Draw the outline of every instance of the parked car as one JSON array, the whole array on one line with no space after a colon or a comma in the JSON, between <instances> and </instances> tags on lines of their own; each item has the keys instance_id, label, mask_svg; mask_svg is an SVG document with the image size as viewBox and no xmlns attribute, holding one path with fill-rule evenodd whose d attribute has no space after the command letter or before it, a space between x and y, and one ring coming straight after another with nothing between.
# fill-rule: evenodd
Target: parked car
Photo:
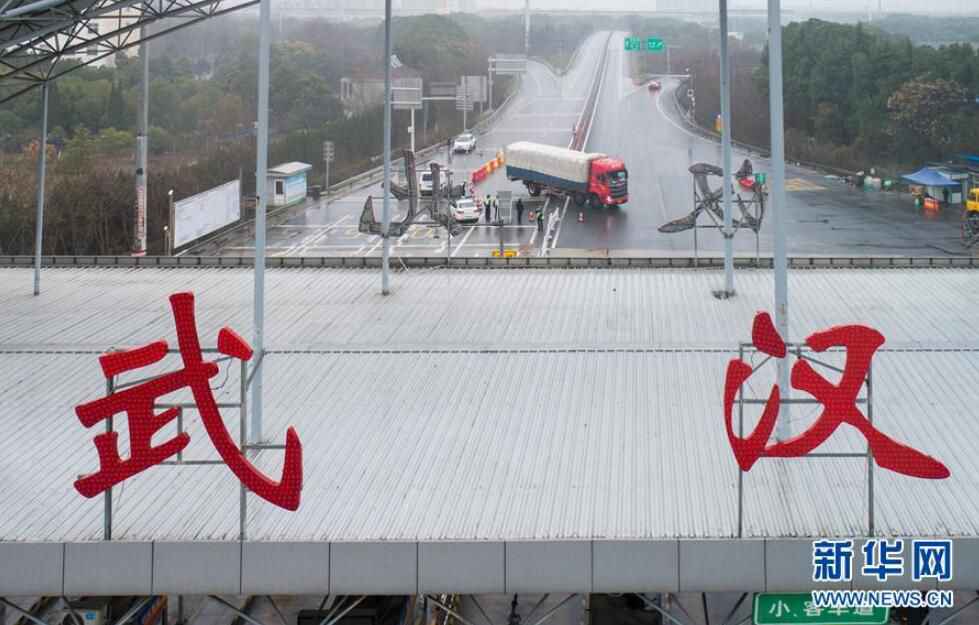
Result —
<instances>
[{"instance_id":1,"label":"parked car","mask_svg":"<svg viewBox=\"0 0 979 625\"><path fill-rule=\"evenodd\" d=\"M472 198L460 198L453 203L452 208L452 214L455 220L461 222L468 222L477 221L480 219L481 209Z\"/></svg>"},{"instance_id":2,"label":"parked car","mask_svg":"<svg viewBox=\"0 0 979 625\"><path fill-rule=\"evenodd\" d=\"M662 88L660 81L654 80L648 84L648 87L649 91L653 92L658 91Z\"/></svg>"},{"instance_id":3,"label":"parked car","mask_svg":"<svg viewBox=\"0 0 979 625\"><path fill-rule=\"evenodd\" d=\"M457 136L453 144L453 151L457 153L463 152L464 153L471 153L476 147L476 138L474 134L470 133L464 133Z\"/></svg>"},{"instance_id":4,"label":"parked car","mask_svg":"<svg viewBox=\"0 0 979 625\"><path fill-rule=\"evenodd\" d=\"M433 185L432 174L430 170L425 170L420 173L419 178L419 195L428 196L432 195ZM442 169L440 173L440 188L444 194L448 189L448 177L445 169Z\"/></svg>"}]
</instances>

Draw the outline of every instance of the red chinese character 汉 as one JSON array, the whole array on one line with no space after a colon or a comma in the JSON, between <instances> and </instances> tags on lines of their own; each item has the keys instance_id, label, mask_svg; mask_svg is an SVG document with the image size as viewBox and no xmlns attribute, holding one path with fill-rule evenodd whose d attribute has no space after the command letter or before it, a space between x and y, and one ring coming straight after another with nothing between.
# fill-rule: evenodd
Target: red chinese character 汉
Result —
<instances>
[{"instance_id":1,"label":"red chinese character \u6c49","mask_svg":"<svg viewBox=\"0 0 979 625\"><path fill-rule=\"evenodd\" d=\"M105 432L94 437L100 464L97 472L79 478L73 485L84 497L92 497L183 450L190 441L189 434L183 432L158 445L152 444L152 437L178 415L178 408L170 408L156 414L154 406L157 399L182 388L190 388L207 433L224 462L247 488L271 503L289 510L296 510L299 506L302 483L302 447L296 431L290 426L286 433L285 458L280 482L272 481L256 468L239 449L224 424L208 381L219 372L217 363L203 360L194 313L194 297L192 293L177 293L169 297L174 316L183 368L110 394L94 401L77 406L76 414L86 429L116 414L123 413L127 415L130 443L130 458L120 458L117 444L118 432ZM102 355L99 361L106 379L162 361L168 350L166 341L157 341L141 347ZM220 353L242 360L249 360L254 352L246 341L226 326L219 331L217 345Z\"/></svg>"},{"instance_id":2,"label":"red chinese character \u6c49","mask_svg":"<svg viewBox=\"0 0 979 625\"><path fill-rule=\"evenodd\" d=\"M748 471L760 457L796 457L805 455L819 446L844 422L852 426L866 437L875 462L882 467L907 476L942 480L950 475L948 468L938 460L887 436L875 428L857 406L858 395L867 375L875 352L885 341L883 335L869 327L857 325L835 327L810 335L804 343L815 352L822 352L832 347L843 347L846 351L844 370L838 384L833 384L815 371L806 360L798 359L791 369L791 387L810 393L822 406L822 412L810 427L795 437L768 445L779 412L780 394L778 386L773 386L757 426L749 436L742 438L735 434L732 423L732 407L739 388L754 371L750 365L739 359L730 360L727 368L724 395L725 423L730 444L741 470ZM786 358L786 346L767 313L761 312L755 316L752 331L752 343L759 351L776 358Z\"/></svg>"}]
</instances>

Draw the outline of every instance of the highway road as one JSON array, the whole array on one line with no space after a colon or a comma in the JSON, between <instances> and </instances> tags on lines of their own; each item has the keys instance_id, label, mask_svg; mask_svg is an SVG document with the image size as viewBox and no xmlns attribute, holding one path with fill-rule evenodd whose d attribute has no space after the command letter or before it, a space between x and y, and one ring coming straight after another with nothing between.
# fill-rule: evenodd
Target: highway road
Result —
<instances>
[{"instance_id":1,"label":"highway road","mask_svg":"<svg viewBox=\"0 0 979 625\"><path fill-rule=\"evenodd\" d=\"M644 52L624 52L624 33L615 33L611 39L604 84L587 149L623 158L629 170L630 203L619 208L582 211L583 222L578 221L578 209L572 204L562 222L552 255L685 255L693 253L693 231L667 235L658 231L659 226L693 211L692 176L686 171L692 160L721 164L720 144L692 133L684 123L675 105L674 94L680 79L665 77L659 93L633 83L628 62ZM843 183L806 168L789 166L786 173L786 228L790 255L962 255L957 209L931 218L912 208L908 195L850 190ZM711 256L723 249L723 240L717 230L699 230L697 247ZM756 236L749 230L741 230L734 239L738 253L754 254ZM769 211L758 239L762 255L772 250L772 219ZM736 169L744 158L751 158L757 171L770 171L770 162L735 149L733 165ZM720 187L720 178L713 178L712 187Z\"/></svg>"},{"instance_id":2,"label":"highway road","mask_svg":"<svg viewBox=\"0 0 979 625\"><path fill-rule=\"evenodd\" d=\"M477 150L470 154L454 154L451 163L454 182L468 179L471 173L511 142L522 140L567 146L607 38L608 32L594 35L584 42L572 67L564 76L557 76L545 65L531 61L513 99L484 135L479 136ZM358 233L358 222L367 196L372 194L376 216L380 219L383 189L376 182L340 196L299 207L270 218L267 233L268 254L274 256L376 256L381 254L381 237ZM447 242L445 229L417 225L392 243L394 256L445 256ZM461 235L452 239L451 256L486 256L499 247L500 228L477 225L465 226ZM213 242L190 249L185 254L247 256L254 255L254 228L248 225ZM539 255L544 242L535 226L528 224L526 214L522 225L513 224L502 228L505 246L519 251L520 255ZM530 198L522 184L508 182L500 168L476 188L480 196L508 188L514 192L513 201L522 196L526 204ZM396 203L395 219L401 218L407 210L407 202ZM443 166L448 162L445 152L437 158ZM420 162L417 170L428 166L426 162Z\"/></svg>"}]
</instances>

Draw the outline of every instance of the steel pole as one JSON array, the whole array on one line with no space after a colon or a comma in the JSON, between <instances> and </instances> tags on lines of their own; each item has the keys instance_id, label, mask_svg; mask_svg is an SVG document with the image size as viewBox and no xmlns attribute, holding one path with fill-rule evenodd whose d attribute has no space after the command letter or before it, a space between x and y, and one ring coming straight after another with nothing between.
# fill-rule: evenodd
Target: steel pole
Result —
<instances>
[{"instance_id":1,"label":"steel pole","mask_svg":"<svg viewBox=\"0 0 979 625\"><path fill-rule=\"evenodd\" d=\"M46 171L47 120L48 116L48 82L42 83L42 122L37 171L37 205L35 229L34 289L34 296L40 295L40 276L43 236L44 195Z\"/></svg>"},{"instance_id":2,"label":"steel pole","mask_svg":"<svg viewBox=\"0 0 979 625\"><path fill-rule=\"evenodd\" d=\"M782 57L782 36L780 0L768 0L769 42L769 78L771 153L771 186L770 203L773 214L774 236L774 254L773 261L774 273L775 325L784 341L790 342L788 318L786 238L784 215L786 207L785 189L784 131ZM778 359L778 378L781 396L786 399L790 396L788 359ZM782 407L776 430L776 439L785 440L791 435L788 419L788 408Z\"/></svg>"},{"instance_id":3,"label":"steel pole","mask_svg":"<svg viewBox=\"0 0 979 625\"><path fill-rule=\"evenodd\" d=\"M412 153L416 152L415 151L415 109L411 107L410 112L410 120L411 130L410 134L411 148Z\"/></svg>"},{"instance_id":4,"label":"steel pole","mask_svg":"<svg viewBox=\"0 0 979 625\"><path fill-rule=\"evenodd\" d=\"M270 0L260 0L258 78L258 115L256 169L256 192L254 286L254 340L252 346L258 357L257 368L252 377L251 418L249 437L254 444L262 440L262 422L263 402L262 398L264 335L266 216L267 203L269 88L270 28Z\"/></svg>"},{"instance_id":5,"label":"steel pole","mask_svg":"<svg viewBox=\"0 0 979 625\"><path fill-rule=\"evenodd\" d=\"M149 78L148 45L146 41L147 30L144 26L140 32L141 40L139 53L142 66L142 82L140 89L137 131L137 149L136 196L137 200L135 238L133 255L145 255L147 250L147 157Z\"/></svg>"},{"instance_id":6,"label":"steel pole","mask_svg":"<svg viewBox=\"0 0 979 625\"><path fill-rule=\"evenodd\" d=\"M719 0L720 16L720 80L721 98L722 132L723 201L724 270L725 276L724 288L721 294L724 299L734 295L734 264L733 259L732 196L731 188L732 174L732 146L730 76L730 65L728 55L728 7L727 0Z\"/></svg>"},{"instance_id":7,"label":"steel pole","mask_svg":"<svg viewBox=\"0 0 979 625\"><path fill-rule=\"evenodd\" d=\"M391 216L390 200L391 154L391 63L392 48L391 37L392 0L385 0L385 11L384 34L385 47L384 64L385 92L384 101L383 182L382 235L383 239L382 258L382 294L387 296L390 292L389 278L390 268L390 242L389 235Z\"/></svg>"},{"instance_id":8,"label":"steel pole","mask_svg":"<svg viewBox=\"0 0 979 625\"><path fill-rule=\"evenodd\" d=\"M493 66L491 61L488 66L488 108L489 112L493 112Z\"/></svg>"},{"instance_id":9,"label":"steel pole","mask_svg":"<svg viewBox=\"0 0 979 625\"><path fill-rule=\"evenodd\" d=\"M530 27L530 0L525 0L524 13L524 41L525 55L529 56Z\"/></svg>"}]
</instances>

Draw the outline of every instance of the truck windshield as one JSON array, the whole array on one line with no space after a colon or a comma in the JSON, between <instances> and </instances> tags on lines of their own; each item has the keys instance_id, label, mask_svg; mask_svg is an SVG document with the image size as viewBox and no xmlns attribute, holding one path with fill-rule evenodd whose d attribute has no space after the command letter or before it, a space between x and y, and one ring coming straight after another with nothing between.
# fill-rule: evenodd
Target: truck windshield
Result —
<instances>
[{"instance_id":1,"label":"truck windshield","mask_svg":"<svg viewBox=\"0 0 979 625\"><path fill-rule=\"evenodd\" d=\"M627 170L620 170L607 173L610 182L626 182L628 177Z\"/></svg>"}]
</instances>

